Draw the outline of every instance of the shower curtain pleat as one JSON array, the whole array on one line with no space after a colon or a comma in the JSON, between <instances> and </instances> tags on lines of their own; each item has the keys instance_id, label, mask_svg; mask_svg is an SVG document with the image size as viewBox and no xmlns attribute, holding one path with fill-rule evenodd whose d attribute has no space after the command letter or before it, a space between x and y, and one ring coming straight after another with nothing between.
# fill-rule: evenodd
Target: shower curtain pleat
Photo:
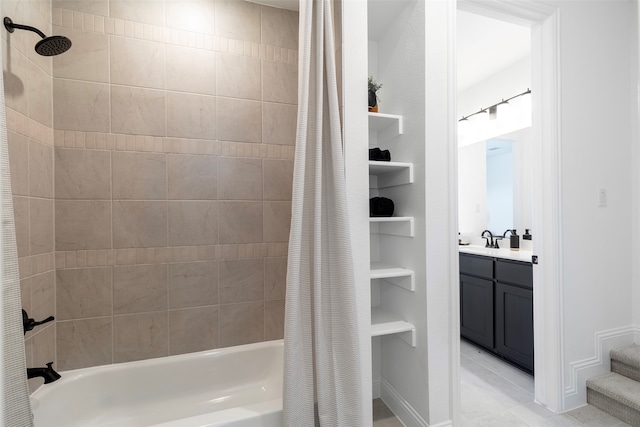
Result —
<instances>
[{"instance_id":1,"label":"shower curtain pleat","mask_svg":"<svg viewBox=\"0 0 640 427\"><path fill-rule=\"evenodd\" d=\"M0 409L2 420L2 426L21 427L33 427L26 372L26 362L21 310L21 300L15 227L9 166L8 146L4 86L2 73L0 73L0 230L0 285L2 289L2 304L0 304L0 315L2 331L2 348L0 352L0 394L2 398L2 403ZM2 47L0 43L0 58L2 58Z\"/></svg>"},{"instance_id":2,"label":"shower curtain pleat","mask_svg":"<svg viewBox=\"0 0 640 427\"><path fill-rule=\"evenodd\" d=\"M300 49L298 99L298 117L293 185L291 227L289 245L285 317L284 406L284 425L292 427L322 426L331 427L347 426L354 427L362 426L359 337L357 324L356 297L348 220L344 163L338 100L333 26L330 0L300 1Z\"/></svg>"}]
</instances>

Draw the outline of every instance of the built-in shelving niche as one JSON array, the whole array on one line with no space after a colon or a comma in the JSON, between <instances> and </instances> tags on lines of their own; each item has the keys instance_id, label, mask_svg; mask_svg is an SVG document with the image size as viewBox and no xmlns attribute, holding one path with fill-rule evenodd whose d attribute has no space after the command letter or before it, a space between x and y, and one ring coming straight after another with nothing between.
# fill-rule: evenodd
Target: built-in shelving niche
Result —
<instances>
[{"instance_id":1,"label":"built-in shelving niche","mask_svg":"<svg viewBox=\"0 0 640 427\"><path fill-rule=\"evenodd\" d=\"M374 191L381 189L411 184L414 180L412 163L398 162L369 161L370 189ZM371 308L371 337L390 335L396 335L413 347L416 345L416 334L414 325L404 320L400 314L388 312L383 309L384 304ZM410 292L415 292L415 275L412 270L379 262L371 264L370 275L371 282L377 282L377 286L396 286ZM403 123L402 116L382 113L369 113L369 123L370 135L378 145L386 142L403 133ZM414 237L414 217L371 217L370 222L370 233L408 237Z\"/></svg>"}]
</instances>

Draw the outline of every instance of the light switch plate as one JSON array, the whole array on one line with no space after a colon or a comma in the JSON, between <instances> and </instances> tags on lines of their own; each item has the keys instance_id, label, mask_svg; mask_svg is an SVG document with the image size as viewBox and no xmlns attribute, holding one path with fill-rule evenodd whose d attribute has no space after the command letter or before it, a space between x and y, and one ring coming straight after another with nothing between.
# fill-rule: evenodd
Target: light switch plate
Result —
<instances>
[{"instance_id":1,"label":"light switch plate","mask_svg":"<svg viewBox=\"0 0 640 427\"><path fill-rule=\"evenodd\" d=\"M607 192L606 188L598 188L598 193L597 206L600 207L606 207L607 205Z\"/></svg>"}]
</instances>

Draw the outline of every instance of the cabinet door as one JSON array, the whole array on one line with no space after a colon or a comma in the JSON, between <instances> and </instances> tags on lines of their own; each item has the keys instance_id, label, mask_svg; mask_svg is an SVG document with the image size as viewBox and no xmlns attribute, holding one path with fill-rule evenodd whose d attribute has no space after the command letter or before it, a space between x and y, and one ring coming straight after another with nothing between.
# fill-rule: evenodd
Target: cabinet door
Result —
<instances>
[{"instance_id":1,"label":"cabinet door","mask_svg":"<svg viewBox=\"0 0 640 427\"><path fill-rule=\"evenodd\" d=\"M527 289L496 282L496 315L495 344L497 352L528 370L533 372L534 343L533 338L533 291Z\"/></svg>"},{"instance_id":2,"label":"cabinet door","mask_svg":"<svg viewBox=\"0 0 640 427\"><path fill-rule=\"evenodd\" d=\"M493 281L478 278L465 275L460 275L461 333L462 337L489 349L492 349L494 345L494 323L493 318L494 304Z\"/></svg>"}]
</instances>

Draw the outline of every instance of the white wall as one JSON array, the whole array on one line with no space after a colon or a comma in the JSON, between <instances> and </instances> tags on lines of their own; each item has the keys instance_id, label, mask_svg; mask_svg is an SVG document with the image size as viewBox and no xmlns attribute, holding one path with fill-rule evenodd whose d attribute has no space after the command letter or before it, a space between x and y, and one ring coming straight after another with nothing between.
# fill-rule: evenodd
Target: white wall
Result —
<instances>
[{"instance_id":1,"label":"white wall","mask_svg":"<svg viewBox=\"0 0 640 427\"><path fill-rule=\"evenodd\" d=\"M639 197L632 192L632 169L640 166L631 157L633 145L632 130L637 116L634 103L637 98L637 51L633 49L636 37L635 1L577 1L560 3L561 99L560 113L561 117L562 266L563 270L565 386L570 386L578 362L598 356L594 347L595 334L629 326L633 323L631 300L633 277L632 241L640 236L629 234L638 218L632 218L632 199ZM597 187L605 187L609 193L607 208L597 207ZM577 390L583 391L584 383L578 379Z\"/></svg>"},{"instance_id":2,"label":"white wall","mask_svg":"<svg viewBox=\"0 0 640 427\"><path fill-rule=\"evenodd\" d=\"M513 145L513 151L514 167L518 173L514 174L514 187L518 189L514 195L514 226L517 230L519 234L524 234L526 228L532 229L532 216L533 210L532 206L533 196L533 153L532 136L531 127L520 131L516 132L518 142ZM529 250L532 242L521 240L521 248Z\"/></svg>"},{"instance_id":3,"label":"white wall","mask_svg":"<svg viewBox=\"0 0 640 427\"><path fill-rule=\"evenodd\" d=\"M465 116L478 111L483 108L496 104L504 98L510 97L523 92L527 89L531 87L531 58L530 56L517 62L466 90L458 93L457 102L457 114L458 118ZM488 54L490 51L490 47L488 47Z\"/></svg>"},{"instance_id":4,"label":"white wall","mask_svg":"<svg viewBox=\"0 0 640 427\"><path fill-rule=\"evenodd\" d=\"M425 52L426 108L425 115L426 241L427 290L426 295L427 335L429 385L429 425L445 426L448 420L452 420L454 425L459 425L460 384L459 379L459 316L454 315L459 304L458 249L456 239L457 235L456 158L455 136L456 132L455 101L455 44L446 36L455 32L455 2L438 0L426 2L425 35L426 41Z\"/></svg>"}]
</instances>

